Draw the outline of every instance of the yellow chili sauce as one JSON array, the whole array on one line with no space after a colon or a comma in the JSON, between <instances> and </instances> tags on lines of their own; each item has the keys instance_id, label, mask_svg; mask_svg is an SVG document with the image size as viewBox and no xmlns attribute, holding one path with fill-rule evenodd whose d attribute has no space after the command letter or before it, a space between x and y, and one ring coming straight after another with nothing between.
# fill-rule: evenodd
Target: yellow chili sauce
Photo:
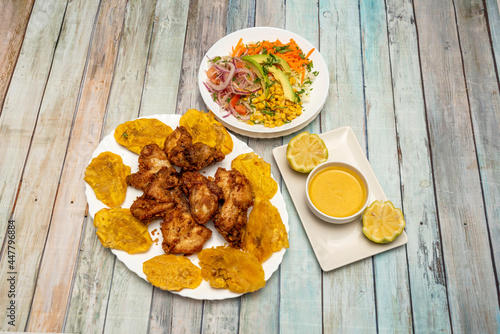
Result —
<instances>
[{"instance_id":1,"label":"yellow chili sauce","mask_svg":"<svg viewBox=\"0 0 500 334\"><path fill-rule=\"evenodd\" d=\"M311 201L318 210L330 216L337 217L347 217L353 215L362 208L366 200L367 192L364 184L361 178L353 170L340 166L333 166L324 169L313 176L308 189Z\"/></svg>"}]
</instances>

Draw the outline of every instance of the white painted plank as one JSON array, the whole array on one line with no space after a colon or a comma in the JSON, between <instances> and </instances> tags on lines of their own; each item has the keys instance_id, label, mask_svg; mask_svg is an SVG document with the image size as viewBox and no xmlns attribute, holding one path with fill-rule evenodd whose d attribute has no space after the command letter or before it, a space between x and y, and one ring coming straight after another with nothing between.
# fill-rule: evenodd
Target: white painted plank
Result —
<instances>
[{"instance_id":1,"label":"white painted plank","mask_svg":"<svg viewBox=\"0 0 500 334\"><path fill-rule=\"evenodd\" d=\"M424 0L417 0L414 4L419 42L423 83L429 127L433 169L435 181L438 214L442 238L448 297L453 331L462 332L499 332L499 316L497 287L492 265L492 260L478 170L478 164L473 137L469 104L456 23L456 13L452 1L437 2ZM479 277L481 284L476 283Z\"/></svg>"},{"instance_id":2,"label":"white painted plank","mask_svg":"<svg viewBox=\"0 0 500 334\"><path fill-rule=\"evenodd\" d=\"M66 6L66 1L35 3L23 45L5 102L0 121L0 157L2 164L0 179L0 225L1 233L0 240L2 244L6 235L8 221L14 208L14 203L33 134L39 114L46 110L39 111L54 55L54 50L62 23ZM32 149L35 158L28 165L22 186L18 205L19 209L12 216L13 235L15 244L5 244L0 263L0 289L1 293L0 306L5 310L14 303L15 309L15 319L3 316L0 330L23 331L28 319L35 285L34 279L36 275L49 221L54 198L45 192L41 183L46 180L39 173L39 167L50 164L48 159L41 160L52 145L45 136L39 136L45 126L58 125L58 119L51 120L42 114ZM64 127L63 119L59 128L63 145L60 149L64 152L68 129ZM71 118L75 106L71 106L68 114L58 110L51 116L55 118L59 115L64 119L65 115ZM11 294L11 281L6 280L14 275L15 284L14 295ZM56 190L58 178L57 172L52 193ZM49 99L43 103L45 107L54 102ZM37 147L42 142L43 152L37 151ZM40 218L39 224L34 225L34 217ZM38 197L42 205L37 211ZM51 171L47 169L47 174L51 175ZM55 73L52 79L58 78ZM35 160L37 165L33 169Z\"/></svg>"},{"instance_id":3,"label":"white painted plank","mask_svg":"<svg viewBox=\"0 0 500 334\"><path fill-rule=\"evenodd\" d=\"M326 1L320 3L320 50L326 62L330 72L330 82L329 97L321 114L322 131L325 132L341 126L351 126L361 146L366 148L365 127L365 120L361 47L361 38L358 3L354 2L346 2ZM373 333L376 329L376 321L372 264L372 259L366 259L341 268L323 274L323 300L324 326L325 332L339 332L344 331Z\"/></svg>"},{"instance_id":4,"label":"white painted plank","mask_svg":"<svg viewBox=\"0 0 500 334\"><path fill-rule=\"evenodd\" d=\"M368 155L371 166L389 200L393 202L395 206L401 208L400 178L393 98L391 76L385 7L385 1L375 0L361 0L360 11L362 38L365 91L365 98L367 123ZM382 253L374 257L374 264L377 316L377 324L379 332L393 333L398 332L412 333L411 304L409 292L408 270L406 258L406 248L403 246L388 252Z\"/></svg>"},{"instance_id":5,"label":"white painted plank","mask_svg":"<svg viewBox=\"0 0 500 334\"><path fill-rule=\"evenodd\" d=\"M103 332L104 328L108 331L125 327L137 333L147 330L147 326L152 287L141 279L137 281L127 276L136 274L124 272L121 264L117 263L115 268L115 256L101 245L95 233L92 219L90 217L84 227L84 232L81 243L77 270L66 322L65 330L71 332L81 331L83 327L90 332ZM117 125L136 117L138 112L141 98L155 6L148 1L127 2L127 8L113 82L107 106L106 121L101 135L108 135ZM129 320L119 318L133 312L133 316ZM135 299L134 296L141 296L141 299ZM139 321L141 313L143 322ZM149 297L143 295L149 293Z\"/></svg>"},{"instance_id":6,"label":"white painted plank","mask_svg":"<svg viewBox=\"0 0 500 334\"><path fill-rule=\"evenodd\" d=\"M472 120L473 131L486 216L486 221L482 224L487 228L493 254L494 268L496 272L496 282L498 288L498 278L500 267L500 206L498 202L500 195L500 147L498 135L498 129L500 129L500 92L498 84L498 77L495 71L495 60L491 46L485 13L484 2L476 0L455 2L455 7L467 88L468 98ZM496 316L496 328L500 328L500 312L497 307Z\"/></svg>"},{"instance_id":7,"label":"white painted plank","mask_svg":"<svg viewBox=\"0 0 500 334\"><path fill-rule=\"evenodd\" d=\"M50 226L36 283L37 287L34 294L30 316L26 331L59 332L62 328L69 301L84 220L86 205L83 176L91 155L99 140L114 69L126 5L122 2L107 2L101 7L91 47L78 107L61 175L60 182L50 222Z\"/></svg>"},{"instance_id":8,"label":"white painted plank","mask_svg":"<svg viewBox=\"0 0 500 334\"><path fill-rule=\"evenodd\" d=\"M412 3L406 0L387 0L387 15L394 101L400 152L400 163L403 207L408 238L407 251L409 275L411 286L413 327L415 332L424 332L431 328L437 332L446 333L451 331L446 292L446 285L443 260L433 184L434 182L432 173L421 78L420 73L416 31Z\"/></svg>"}]
</instances>

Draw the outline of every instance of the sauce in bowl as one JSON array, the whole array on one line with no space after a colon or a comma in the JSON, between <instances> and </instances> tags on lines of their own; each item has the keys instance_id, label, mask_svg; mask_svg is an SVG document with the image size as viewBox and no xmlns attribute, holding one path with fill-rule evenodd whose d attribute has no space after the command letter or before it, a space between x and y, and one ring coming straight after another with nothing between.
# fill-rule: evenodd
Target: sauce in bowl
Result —
<instances>
[{"instance_id":1,"label":"sauce in bowl","mask_svg":"<svg viewBox=\"0 0 500 334\"><path fill-rule=\"evenodd\" d=\"M367 199L367 190L363 181L359 175L351 169L341 166L334 166L325 168L314 175L309 184L308 192L311 202L318 210L327 215L341 218L353 215L363 208Z\"/></svg>"}]
</instances>

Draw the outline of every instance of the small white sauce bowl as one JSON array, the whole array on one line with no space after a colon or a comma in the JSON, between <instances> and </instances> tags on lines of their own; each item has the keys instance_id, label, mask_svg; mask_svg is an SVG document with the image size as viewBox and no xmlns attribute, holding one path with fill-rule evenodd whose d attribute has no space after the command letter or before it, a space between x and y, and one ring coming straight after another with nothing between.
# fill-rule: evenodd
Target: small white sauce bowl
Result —
<instances>
[{"instance_id":1,"label":"small white sauce bowl","mask_svg":"<svg viewBox=\"0 0 500 334\"><path fill-rule=\"evenodd\" d=\"M364 212L368 204L370 196L370 189L367 180L366 176L358 169L352 165L344 162L336 161L332 161L330 162L325 162L319 165L312 170L309 174L306 183L306 189L305 187L306 194L307 204L312 212L319 218L327 222L335 224L344 224L350 222L359 218ZM325 214L315 207L310 198L309 193L309 186L311 181L316 174L321 171L327 168L336 166L343 167L349 169L356 173L360 178L365 186L366 192L366 198L364 204L361 209L354 214L350 216L344 217L336 217Z\"/></svg>"}]
</instances>

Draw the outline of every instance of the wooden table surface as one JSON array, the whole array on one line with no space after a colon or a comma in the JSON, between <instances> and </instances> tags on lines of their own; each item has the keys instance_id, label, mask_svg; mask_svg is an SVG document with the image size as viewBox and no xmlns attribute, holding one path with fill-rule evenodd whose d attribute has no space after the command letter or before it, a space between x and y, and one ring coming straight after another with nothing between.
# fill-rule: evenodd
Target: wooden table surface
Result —
<instances>
[{"instance_id":1,"label":"wooden table surface","mask_svg":"<svg viewBox=\"0 0 500 334\"><path fill-rule=\"evenodd\" d=\"M0 256L0 329L6 331L92 333L374 333L415 332L498 333L500 329L499 294L500 240L500 104L498 68L500 64L500 14L497 0L358 0L280 1L260 0L230 1L164 0L0 0ZM218 40L233 31L254 26L280 27L303 36L321 52L329 69L330 84L328 100L318 117L304 129L318 134L348 125L354 130L387 197L405 212L408 244L326 273L320 268L272 154L272 149L287 143L297 133L274 139L240 138L272 165L272 170L281 185L289 217L289 247L281 265L263 290L220 302L192 300L155 288L130 271L97 239L84 192L83 173L98 142L119 124L142 115L169 113L182 114L189 108L206 110L197 85L197 70L204 54Z\"/></svg>"}]
</instances>

